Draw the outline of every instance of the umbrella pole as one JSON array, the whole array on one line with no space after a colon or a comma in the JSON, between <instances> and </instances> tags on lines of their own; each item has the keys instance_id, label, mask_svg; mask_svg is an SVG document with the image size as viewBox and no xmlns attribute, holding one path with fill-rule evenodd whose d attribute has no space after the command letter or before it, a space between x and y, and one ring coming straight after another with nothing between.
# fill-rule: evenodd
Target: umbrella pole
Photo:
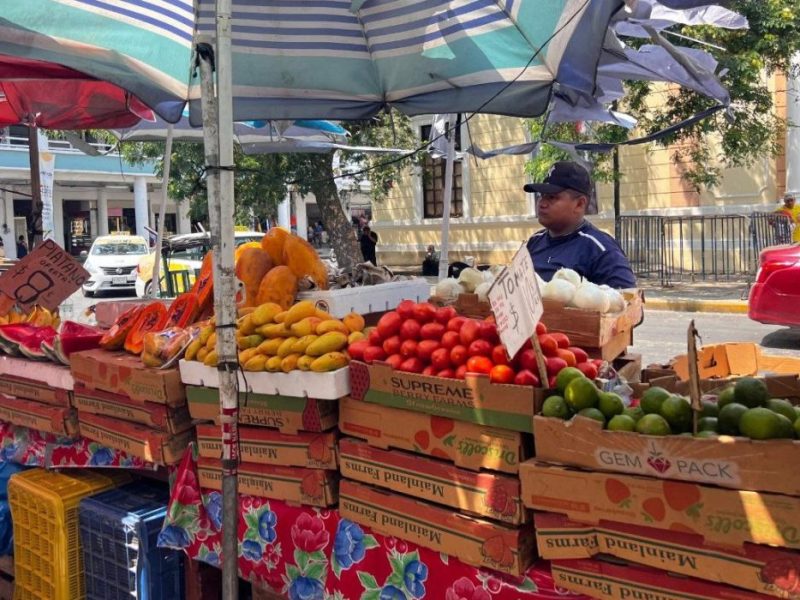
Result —
<instances>
[{"instance_id":1,"label":"umbrella pole","mask_svg":"<svg viewBox=\"0 0 800 600\"><path fill-rule=\"evenodd\" d=\"M439 281L447 278L449 266L449 227L452 197L452 187L455 152L455 138L458 131L456 124L457 115L452 114L448 116L448 124L450 129L447 149L444 190L440 256L439 269Z\"/></svg>"},{"instance_id":2,"label":"umbrella pole","mask_svg":"<svg viewBox=\"0 0 800 600\"><path fill-rule=\"evenodd\" d=\"M162 183L162 191L159 218L152 276L151 292L150 297L155 298L160 296L160 270L162 254L162 245L164 236L165 218L168 193L168 185L170 178L172 145L173 141L173 124L168 124L167 134L163 164ZM165 267L165 279L171 276Z\"/></svg>"}]
</instances>

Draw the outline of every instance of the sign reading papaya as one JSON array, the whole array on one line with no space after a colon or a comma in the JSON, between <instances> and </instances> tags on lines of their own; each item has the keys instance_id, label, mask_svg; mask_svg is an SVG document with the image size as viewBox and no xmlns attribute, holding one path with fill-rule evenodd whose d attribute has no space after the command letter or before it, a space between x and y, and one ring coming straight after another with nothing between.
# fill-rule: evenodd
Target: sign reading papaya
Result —
<instances>
[{"instance_id":1,"label":"sign reading papaya","mask_svg":"<svg viewBox=\"0 0 800 600\"><path fill-rule=\"evenodd\" d=\"M29 254L14 265L0 277L0 291L26 310L30 310L37 304L51 311L59 307L62 302L81 287L89 278L89 274L80 263L52 240L46 240L41 243Z\"/></svg>"}]
</instances>

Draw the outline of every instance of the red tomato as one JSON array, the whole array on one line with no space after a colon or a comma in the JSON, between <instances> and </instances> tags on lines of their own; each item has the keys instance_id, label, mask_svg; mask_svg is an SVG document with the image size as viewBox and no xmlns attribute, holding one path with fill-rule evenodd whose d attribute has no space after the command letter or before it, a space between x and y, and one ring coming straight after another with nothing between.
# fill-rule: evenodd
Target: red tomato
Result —
<instances>
[{"instance_id":1,"label":"red tomato","mask_svg":"<svg viewBox=\"0 0 800 600\"><path fill-rule=\"evenodd\" d=\"M526 385L535 387L539 387L540 383L539 377L531 371L526 369L522 369L524 370L519 371L514 378L514 384L519 385Z\"/></svg>"},{"instance_id":2,"label":"red tomato","mask_svg":"<svg viewBox=\"0 0 800 600\"><path fill-rule=\"evenodd\" d=\"M388 356L385 360L385 362L390 365L394 369L399 369L399 368L403 361L403 357L399 354L395 354Z\"/></svg>"},{"instance_id":3,"label":"red tomato","mask_svg":"<svg viewBox=\"0 0 800 600\"><path fill-rule=\"evenodd\" d=\"M382 361L386 359L387 355L383 348L381 346L377 346L369 345L364 351L362 357L367 364L371 364L375 361Z\"/></svg>"},{"instance_id":4,"label":"red tomato","mask_svg":"<svg viewBox=\"0 0 800 600\"><path fill-rule=\"evenodd\" d=\"M590 363L591 361L596 367L597 365L598 370L602 369L603 366L605 362L603 359L599 359L595 358L594 359L590 359Z\"/></svg>"},{"instance_id":5,"label":"red tomato","mask_svg":"<svg viewBox=\"0 0 800 600\"><path fill-rule=\"evenodd\" d=\"M450 350L450 360L451 364L455 366L459 366L465 364L467 360L468 356L468 352L466 347L462 345L457 345Z\"/></svg>"},{"instance_id":6,"label":"red tomato","mask_svg":"<svg viewBox=\"0 0 800 600\"><path fill-rule=\"evenodd\" d=\"M461 365L456 368L454 376L457 379L465 379L465 374L466 376L467 369L466 365Z\"/></svg>"},{"instance_id":7,"label":"red tomato","mask_svg":"<svg viewBox=\"0 0 800 600\"><path fill-rule=\"evenodd\" d=\"M390 337L383 342L383 348L387 355L397 354L400 352L401 342L399 336L395 335Z\"/></svg>"},{"instance_id":8,"label":"red tomato","mask_svg":"<svg viewBox=\"0 0 800 600\"><path fill-rule=\"evenodd\" d=\"M415 357L417 353L417 349L418 343L414 340L406 340L401 343L400 349L400 353L404 358L408 358Z\"/></svg>"},{"instance_id":9,"label":"red tomato","mask_svg":"<svg viewBox=\"0 0 800 600\"><path fill-rule=\"evenodd\" d=\"M519 364L522 369L529 370L533 372L537 372L538 370L535 351L531 349L524 349L519 354Z\"/></svg>"},{"instance_id":10,"label":"red tomato","mask_svg":"<svg viewBox=\"0 0 800 600\"><path fill-rule=\"evenodd\" d=\"M483 339L477 339L471 343L468 347L468 353L470 357L475 356L483 356L487 357L491 356L492 352L492 348L491 344L487 341Z\"/></svg>"},{"instance_id":11,"label":"red tomato","mask_svg":"<svg viewBox=\"0 0 800 600\"><path fill-rule=\"evenodd\" d=\"M402 320L399 314L395 311L390 311L381 316L376 327L382 338L386 339L398 333L402 324Z\"/></svg>"},{"instance_id":12,"label":"red tomato","mask_svg":"<svg viewBox=\"0 0 800 600\"><path fill-rule=\"evenodd\" d=\"M593 380L597 378L598 374L598 369L596 365L591 362L579 362L576 366L588 379Z\"/></svg>"},{"instance_id":13,"label":"red tomato","mask_svg":"<svg viewBox=\"0 0 800 600\"><path fill-rule=\"evenodd\" d=\"M372 330L369 334L367 338L371 346L380 346L383 342L383 338L376 328Z\"/></svg>"},{"instance_id":14,"label":"red tomato","mask_svg":"<svg viewBox=\"0 0 800 600\"><path fill-rule=\"evenodd\" d=\"M404 320L413 318L415 303L412 301L407 299L400 302L395 310L400 316Z\"/></svg>"},{"instance_id":15,"label":"red tomato","mask_svg":"<svg viewBox=\"0 0 800 600\"><path fill-rule=\"evenodd\" d=\"M548 388L551 389L555 389L556 387L556 375L550 375L548 378Z\"/></svg>"},{"instance_id":16,"label":"red tomato","mask_svg":"<svg viewBox=\"0 0 800 600\"><path fill-rule=\"evenodd\" d=\"M451 366L450 354L450 350L446 348L438 348L432 352L430 358L431 364L439 370L447 369Z\"/></svg>"},{"instance_id":17,"label":"red tomato","mask_svg":"<svg viewBox=\"0 0 800 600\"><path fill-rule=\"evenodd\" d=\"M554 332L549 334L549 335L555 339L559 348L567 349L570 345L570 341L567 335L563 333L559 332Z\"/></svg>"},{"instance_id":18,"label":"red tomato","mask_svg":"<svg viewBox=\"0 0 800 600\"><path fill-rule=\"evenodd\" d=\"M546 334L538 337L539 341L543 354L547 357L553 357L557 356L558 344L556 340L550 334Z\"/></svg>"},{"instance_id":19,"label":"red tomato","mask_svg":"<svg viewBox=\"0 0 800 600\"><path fill-rule=\"evenodd\" d=\"M473 356L468 359L466 364L467 372L488 374L494 366L489 358L485 356Z\"/></svg>"},{"instance_id":20,"label":"red tomato","mask_svg":"<svg viewBox=\"0 0 800 600\"><path fill-rule=\"evenodd\" d=\"M458 332L452 331L446 331L443 335L441 341L441 345L446 348L452 348L460 344L460 337Z\"/></svg>"},{"instance_id":21,"label":"red tomato","mask_svg":"<svg viewBox=\"0 0 800 600\"><path fill-rule=\"evenodd\" d=\"M575 366L577 363L576 357L574 353L566 349L562 348L557 348L557 357L562 358L566 362L568 366Z\"/></svg>"},{"instance_id":22,"label":"red tomato","mask_svg":"<svg viewBox=\"0 0 800 600\"><path fill-rule=\"evenodd\" d=\"M484 318L484 321L490 323L496 323L496 319L494 315L495 314L489 314L488 316Z\"/></svg>"},{"instance_id":23,"label":"red tomato","mask_svg":"<svg viewBox=\"0 0 800 600\"><path fill-rule=\"evenodd\" d=\"M364 352L370 345L368 340L364 339L355 342L349 345L347 350L352 360L363 360Z\"/></svg>"},{"instance_id":24,"label":"red tomato","mask_svg":"<svg viewBox=\"0 0 800 600\"><path fill-rule=\"evenodd\" d=\"M423 302L414 306L413 317L421 323L427 323L434 320L437 308L432 304L428 302Z\"/></svg>"},{"instance_id":25,"label":"red tomato","mask_svg":"<svg viewBox=\"0 0 800 600\"><path fill-rule=\"evenodd\" d=\"M420 335L423 339L440 341L445 333L445 326L437 322L429 322L422 326L420 331Z\"/></svg>"},{"instance_id":26,"label":"red tomato","mask_svg":"<svg viewBox=\"0 0 800 600\"><path fill-rule=\"evenodd\" d=\"M435 340L422 340L417 345L417 357L425 363L430 363L433 352L440 348L440 343Z\"/></svg>"},{"instance_id":27,"label":"red tomato","mask_svg":"<svg viewBox=\"0 0 800 600\"><path fill-rule=\"evenodd\" d=\"M457 313L455 308L451 306L446 306L437 308L435 316L435 320L446 327L451 319L457 316Z\"/></svg>"},{"instance_id":28,"label":"red tomato","mask_svg":"<svg viewBox=\"0 0 800 600\"><path fill-rule=\"evenodd\" d=\"M432 365L428 365L423 369L421 374L423 375L430 376L436 376L436 371Z\"/></svg>"},{"instance_id":29,"label":"red tomato","mask_svg":"<svg viewBox=\"0 0 800 600\"><path fill-rule=\"evenodd\" d=\"M548 375L553 376L557 375L560 371L568 366L565 360L561 358L553 357L545 357L546 368Z\"/></svg>"},{"instance_id":30,"label":"red tomato","mask_svg":"<svg viewBox=\"0 0 800 600\"><path fill-rule=\"evenodd\" d=\"M419 340L421 327L419 322L413 319L408 319L403 321L399 331L399 335L402 340Z\"/></svg>"},{"instance_id":31,"label":"red tomato","mask_svg":"<svg viewBox=\"0 0 800 600\"><path fill-rule=\"evenodd\" d=\"M498 344L492 348L491 357L494 364L499 365L506 365L510 364L505 348L502 344Z\"/></svg>"},{"instance_id":32,"label":"red tomato","mask_svg":"<svg viewBox=\"0 0 800 600\"><path fill-rule=\"evenodd\" d=\"M576 361L577 363L588 362L588 355L582 348L571 346L567 349L575 355Z\"/></svg>"},{"instance_id":33,"label":"red tomato","mask_svg":"<svg viewBox=\"0 0 800 600\"><path fill-rule=\"evenodd\" d=\"M466 320L466 317L461 316L458 316L451 318L447 325L447 331L453 331L458 333Z\"/></svg>"},{"instance_id":34,"label":"red tomato","mask_svg":"<svg viewBox=\"0 0 800 600\"><path fill-rule=\"evenodd\" d=\"M523 344L521 349L533 349L533 345L531 339L527 338Z\"/></svg>"},{"instance_id":35,"label":"red tomato","mask_svg":"<svg viewBox=\"0 0 800 600\"><path fill-rule=\"evenodd\" d=\"M461 344L467 346L477 339L480 329L480 323L472 319L468 319L463 324L459 332Z\"/></svg>"},{"instance_id":36,"label":"red tomato","mask_svg":"<svg viewBox=\"0 0 800 600\"><path fill-rule=\"evenodd\" d=\"M450 378L455 378L455 373L452 369L448 368L447 368L440 371L436 374L437 377Z\"/></svg>"},{"instance_id":37,"label":"red tomato","mask_svg":"<svg viewBox=\"0 0 800 600\"><path fill-rule=\"evenodd\" d=\"M548 331L546 325L540 321L536 323L536 334L539 335L543 335L547 333Z\"/></svg>"},{"instance_id":38,"label":"red tomato","mask_svg":"<svg viewBox=\"0 0 800 600\"><path fill-rule=\"evenodd\" d=\"M493 345L499 343L499 338L497 330L496 324L492 322L487 322L485 321L481 323L479 334L479 337Z\"/></svg>"},{"instance_id":39,"label":"red tomato","mask_svg":"<svg viewBox=\"0 0 800 600\"><path fill-rule=\"evenodd\" d=\"M412 357L408 358L401 363L398 370L403 371L414 373L421 373L424 367L422 363L417 357Z\"/></svg>"},{"instance_id":40,"label":"red tomato","mask_svg":"<svg viewBox=\"0 0 800 600\"><path fill-rule=\"evenodd\" d=\"M515 377L514 371L507 365L500 364L493 367L490 372L490 381L493 383L512 383Z\"/></svg>"}]
</instances>

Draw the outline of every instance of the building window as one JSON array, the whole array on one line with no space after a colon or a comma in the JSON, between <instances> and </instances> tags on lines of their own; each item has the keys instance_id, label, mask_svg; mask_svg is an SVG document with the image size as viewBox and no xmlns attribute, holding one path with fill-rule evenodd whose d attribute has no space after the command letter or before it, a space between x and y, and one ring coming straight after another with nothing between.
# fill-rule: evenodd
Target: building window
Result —
<instances>
[{"instance_id":1,"label":"building window","mask_svg":"<svg viewBox=\"0 0 800 600\"><path fill-rule=\"evenodd\" d=\"M422 185L423 217L427 219L443 217L443 213L446 165L446 158L433 158L426 154L422 164ZM450 217L454 218L463 217L463 180L462 161L458 158L454 160ZM455 130L451 133L455 135L455 152L461 151L461 120L459 116ZM421 138L425 140L430 139L431 125L421 126Z\"/></svg>"}]
</instances>

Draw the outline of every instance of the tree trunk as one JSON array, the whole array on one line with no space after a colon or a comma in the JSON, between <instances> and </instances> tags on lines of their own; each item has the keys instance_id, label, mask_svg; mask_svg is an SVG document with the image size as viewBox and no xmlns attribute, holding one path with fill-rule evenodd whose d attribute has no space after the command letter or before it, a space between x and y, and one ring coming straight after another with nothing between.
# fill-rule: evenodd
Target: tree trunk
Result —
<instances>
[{"instance_id":1,"label":"tree trunk","mask_svg":"<svg viewBox=\"0 0 800 600\"><path fill-rule=\"evenodd\" d=\"M42 215L43 205L41 197L38 132L36 126L29 126L29 157L31 189L31 210L29 222L29 243L31 251L42 239Z\"/></svg>"},{"instance_id":2,"label":"tree trunk","mask_svg":"<svg viewBox=\"0 0 800 600\"><path fill-rule=\"evenodd\" d=\"M333 174L332 153L315 155L314 160L318 167L317 171L318 175L311 185L311 190L315 197L323 223L327 231L339 267L347 272L352 272L355 265L363 261L350 216L346 214L340 201Z\"/></svg>"}]
</instances>

